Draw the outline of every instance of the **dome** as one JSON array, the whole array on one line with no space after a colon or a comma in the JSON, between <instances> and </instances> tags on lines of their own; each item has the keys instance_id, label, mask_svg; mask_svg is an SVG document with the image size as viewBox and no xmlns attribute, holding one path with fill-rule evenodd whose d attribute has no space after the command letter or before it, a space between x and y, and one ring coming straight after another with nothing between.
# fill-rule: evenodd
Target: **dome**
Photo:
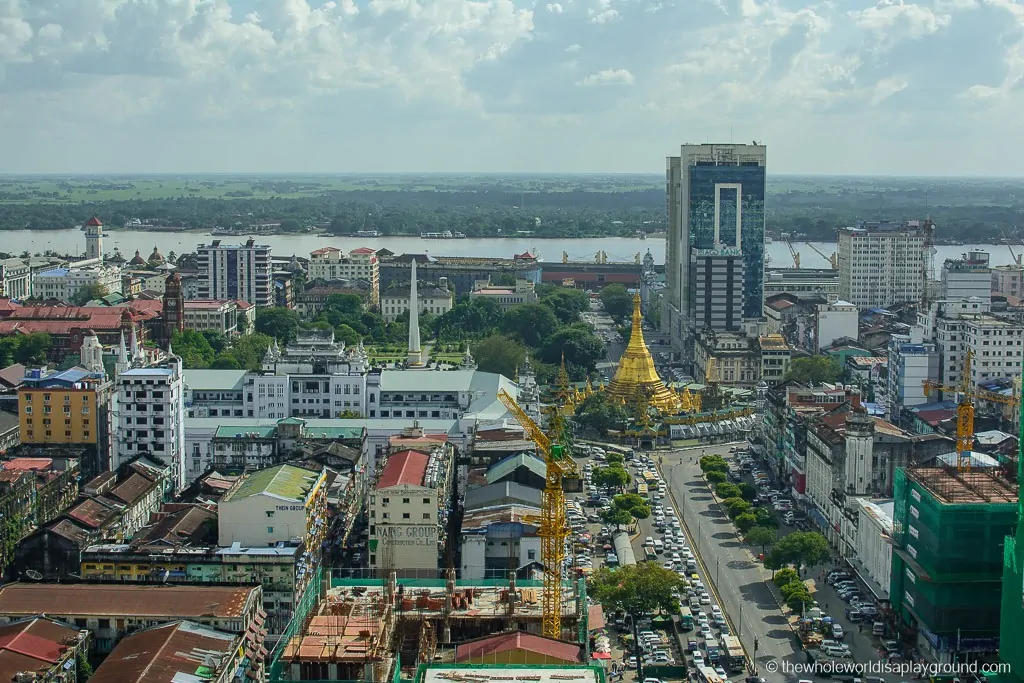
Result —
<instances>
[{"instance_id":1,"label":"dome","mask_svg":"<svg viewBox=\"0 0 1024 683\"><path fill-rule=\"evenodd\" d=\"M151 263L161 263L165 262L165 260L158 250L158 249L155 245L153 251L149 257L148 261Z\"/></svg>"},{"instance_id":2,"label":"dome","mask_svg":"<svg viewBox=\"0 0 1024 683\"><path fill-rule=\"evenodd\" d=\"M146 260L142 257L139 250L135 250L135 255L129 262L131 265L144 266L147 264Z\"/></svg>"}]
</instances>

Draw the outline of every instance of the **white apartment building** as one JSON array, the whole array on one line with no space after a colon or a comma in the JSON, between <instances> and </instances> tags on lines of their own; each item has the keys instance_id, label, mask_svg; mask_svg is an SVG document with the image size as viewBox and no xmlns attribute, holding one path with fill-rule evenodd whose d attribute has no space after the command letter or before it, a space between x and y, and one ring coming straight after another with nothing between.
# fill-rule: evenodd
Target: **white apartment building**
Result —
<instances>
[{"instance_id":1,"label":"white apartment building","mask_svg":"<svg viewBox=\"0 0 1024 683\"><path fill-rule=\"evenodd\" d=\"M447 506L447 495L452 463L450 451L446 448L434 448L429 454L414 450L404 450L393 453L389 456L369 500L369 567L384 573L395 571L400 575L426 570L437 572L443 545L443 531Z\"/></svg>"},{"instance_id":2,"label":"white apartment building","mask_svg":"<svg viewBox=\"0 0 1024 683\"><path fill-rule=\"evenodd\" d=\"M280 465L270 468L244 474L218 503L218 545L225 547L238 543L244 546L258 547L272 545L278 542L302 542L319 556L319 543L316 536L322 537L327 528L315 529L317 515L326 515L326 469L318 472L290 465Z\"/></svg>"},{"instance_id":3,"label":"white apartment building","mask_svg":"<svg viewBox=\"0 0 1024 683\"><path fill-rule=\"evenodd\" d=\"M839 283L838 272L832 269L788 268L771 268L765 272L764 295L766 300L775 295L785 293L794 295L803 299L820 297L831 303L839 300Z\"/></svg>"},{"instance_id":4,"label":"white apartment building","mask_svg":"<svg viewBox=\"0 0 1024 683\"><path fill-rule=\"evenodd\" d=\"M453 292L448 289L446 280L442 279L438 287L420 284L417 288L417 294L420 314L429 313L436 315L442 315L451 310L454 304ZM381 314L387 322L394 321L398 316L409 311L410 303L410 287L401 285L385 292L381 297Z\"/></svg>"},{"instance_id":5,"label":"white apartment building","mask_svg":"<svg viewBox=\"0 0 1024 683\"><path fill-rule=\"evenodd\" d=\"M857 339L859 332L859 312L856 306L849 302L840 300L832 304L818 304L815 318L815 351L820 352L823 348L827 348L836 340L843 338Z\"/></svg>"},{"instance_id":6,"label":"white apartment building","mask_svg":"<svg viewBox=\"0 0 1024 683\"><path fill-rule=\"evenodd\" d=\"M267 245L257 245L252 238L243 245L222 245L220 240L215 240L209 245L200 245L197 250L200 276L198 299L242 300L257 306L270 306L275 302L271 279L271 248Z\"/></svg>"},{"instance_id":7,"label":"white apartment building","mask_svg":"<svg viewBox=\"0 0 1024 683\"><path fill-rule=\"evenodd\" d=\"M80 267L72 266L68 268L62 267L50 269L36 274L33 281L32 291L34 297L45 299L72 300L85 288L98 286L103 288L107 294L122 292L120 270L112 265L94 264Z\"/></svg>"},{"instance_id":8,"label":"white apartment building","mask_svg":"<svg viewBox=\"0 0 1024 683\"><path fill-rule=\"evenodd\" d=\"M888 369L886 393L887 399L887 416L892 420L896 420L903 408L929 403L933 399L926 394L923 383L925 380L935 381L939 379L940 355L936 344L923 341L921 328L914 328L911 335L891 335L888 348Z\"/></svg>"},{"instance_id":9,"label":"white apartment building","mask_svg":"<svg viewBox=\"0 0 1024 683\"><path fill-rule=\"evenodd\" d=\"M31 269L25 261L15 258L0 260L0 296L13 299L22 299L31 296L32 283Z\"/></svg>"},{"instance_id":10,"label":"white apartment building","mask_svg":"<svg viewBox=\"0 0 1024 683\"><path fill-rule=\"evenodd\" d=\"M116 418L115 461L118 466L141 454L151 454L170 466L175 493L185 487L185 465L184 386L181 359L171 356L160 366L127 369L119 373L116 379L117 393Z\"/></svg>"},{"instance_id":11,"label":"white apartment building","mask_svg":"<svg viewBox=\"0 0 1024 683\"><path fill-rule=\"evenodd\" d=\"M854 498L858 513L856 537L856 552L854 561L863 572L880 587L883 599L888 597L891 575L893 545L890 541L893 535L893 502L874 502L865 498Z\"/></svg>"},{"instance_id":12,"label":"white apartment building","mask_svg":"<svg viewBox=\"0 0 1024 683\"><path fill-rule=\"evenodd\" d=\"M873 222L840 229L838 235L839 297L861 309L887 306L900 302L921 300L925 282L924 257L926 228L919 220L903 223Z\"/></svg>"},{"instance_id":13,"label":"white apartment building","mask_svg":"<svg viewBox=\"0 0 1024 683\"><path fill-rule=\"evenodd\" d=\"M308 273L308 280L342 281L353 280L364 280L371 283L370 306L376 308L379 304L379 287L380 277L379 260L374 249L363 247L355 249L347 253L335 247L325 247L311 252Z\"/></svg>"},{"instance_id":14,"label":"white apartment building","mask_svg":"<svg viewBox=\"0 0 1024 683\"><path fill-rule=\"evenodd\" d=\"M983 381L1005 377L1012 378L1021 376L1021 364L1024 359L1024 326L986 313L960 315L954 318L939 317L936 321L936 342L939 348L941 360L941 378L943 384L957 385L961 382L965 353L970 349L974 356L972 363L970 380L973 386Z\"/></svg>"},{"instance_id":15,"label":"white apartment building","mask_svg":"<svg viewBox=\"0 0 1024 683\"><path fill-rule=\"evenodd\" d=\"M239 302L228 300L186 300L184 306L184 326L186 330L204 331L209 330L216 331L226 335L234 335L239 334L238 325L240 317L245 319L243 326L247 334L253 331L255 322L255 306L243 301Z\"/></svg>"},{"instance_id":16,"label":"white apartment building","mask_svg":"<svg viewBox=\"0 0 1024 683\"><path fill-rule=\"evenodd\" d=\"M537 298L534 282L525 279L517 278L515 285L511 287L492 285L486 280L475 281L473 290L470 294L470 299L485 298L496 302L503 310L507 310L517 305L536 302Z\"/></svg>"},{"instance_id":17,"label":"white apartment building","mask_svg":"<svg viewBox=\"0 0 1024 683\"><path fill-rule=\"evenodd\" d=\"M1018 297L1024 297L1024 265L1016 264L997 266L991 269L991 291L1000 295Z\"/></svg>"},{"instance_id":18,"label":"white apartment building","mask_svg":"<svg viewBox=\"0 0 1024 683\"><path fill-rule=\"evenodd\" d=\"M989 254L985 252L973 251L966 254L960 259L947 259L943 264L941 276L941 298L947 300L975 298L985 300L991 300L992 274L989 265Z\"/></svg>"}]
</instances>

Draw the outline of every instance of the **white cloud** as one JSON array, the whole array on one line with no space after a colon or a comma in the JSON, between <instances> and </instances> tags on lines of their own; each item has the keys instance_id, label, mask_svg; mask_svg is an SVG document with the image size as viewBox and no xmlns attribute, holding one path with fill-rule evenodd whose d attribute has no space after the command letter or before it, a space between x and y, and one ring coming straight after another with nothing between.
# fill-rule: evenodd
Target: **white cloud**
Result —
<instances>
[{"instance_id":1,"label":"white cloud","mask_svg":"<svg viewBox=\"0 0 1024 683\"><path fill-rule=\"evenodd\" d=\"M579 84L583 86L610 86L633 85L635 82L635 76L626 69L606 69L586 76Z\"/></svg>"},{"instance_id":2,"label":"white cloud","mask_svg":"<svg viewBox=\"0 0 1024 683\"><path fill-rule=\"evenodd\" d=\"M663 156L682 142L680 130L696 138L764 139L772 148L772 167L783 171L934 173L950 164L947 173L1024 174L1024 159L999 152L1024 140L1017 113L1024 104L1024 4L1015 0L544 0L138 0L0 0L0 171L96 171L578 170L659 171ZM946 156L933 160L935 138L946 140ZM856 146L830 153L852 134L860 130ZM964 135L964 116L970 116L971 135Z\"/></svg>"}]
</instances>

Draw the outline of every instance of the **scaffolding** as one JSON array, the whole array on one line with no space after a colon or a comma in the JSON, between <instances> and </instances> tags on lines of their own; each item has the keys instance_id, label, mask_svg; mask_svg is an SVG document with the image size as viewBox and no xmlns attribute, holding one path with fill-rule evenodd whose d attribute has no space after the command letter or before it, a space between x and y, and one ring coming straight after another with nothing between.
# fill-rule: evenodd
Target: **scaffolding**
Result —
<instances>
[{"instance_id":1,"label":"scaffolding","mask_svg":"<svg viewBox=\"0 0 1024 683\"><path fill-rule=\"evenodd\" d=\"M937 636L972 637L992 637L999 620L1003 566L1002 547L1005 535L1017 524L1018 489L1016 484L984 470L959 471L954 467L898 469L894 483L894 546L890 593L894 608L907 624L917 624Z\"/></svg>"}]
</instances>

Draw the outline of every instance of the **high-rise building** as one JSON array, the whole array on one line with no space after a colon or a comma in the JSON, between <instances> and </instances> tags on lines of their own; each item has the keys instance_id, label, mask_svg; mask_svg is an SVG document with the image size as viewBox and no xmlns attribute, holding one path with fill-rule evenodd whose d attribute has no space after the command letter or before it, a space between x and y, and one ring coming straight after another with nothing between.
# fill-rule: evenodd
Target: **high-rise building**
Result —
<instances>
[{"instance_id":1,"label":"high-rise building","mask_svg":"<svg viewBox=\"0 0 1024 683\"><path fill-rule=\"evenodd\" d=\"M267 245L257 245L252 238L243 245L222 245L220 240L215 240L209 245L200 245L197 250L200 275L199 299L217 299L242 300L257 306L273 306L274 296L271 285L271 248Z\"/></svg>"},{"instance_id":2,"label":"high-rise building","mask_svg":"<svg viewBox=\"0 0 1024 683\"><path fill-rule=\"evenodd\" d=\"M971 251L959 259L948 259L944 262L941 273L942 299L948 300L976 298L988 301L991 299L992 285L992 277L989 254L982 251Z\"/></svg>"},{"instance_id":3,"label":"high-rise building","mask_svg":"<svg viewBox=\"0 0 1024 683\"><path fill-rule=\"evenodd\" d=\"M700 324L719 331L734 330L742 318L757 318L762 315L764 267L764 202L766 178L766 147L757 144L682 145L680 156L668 157L666 186L668 221L666 260L666 288L662 321L663 332L670 335L674 350L690 359L695 334L699 331L697 309L701 309ZM735 291L740 281L743 286L740 294Z\"/></svg>"},{"instance_id":4,"label":"high-rise building","mask_svg":"<svg viewBox=\"0 0 1024 683\"><path fill-rule=\"evenodd\" d=\"M842 227L838 233L839 298L862 309L888 306L895 303L920 301L924 292L925 274L926 229L920 221L897 222L861 222L857 227Z\"/></svg>"},{"instance_id":5,"label":"high-rise building","mask_svg":"<svg viewBox=\"0 0 1024 683\"><path fill-rule=\"evenodd\" d=\"M84 225L86 237L86 259L103 259L103 255L102 238L103 234L102 229L102 223L97 217L93 216Z\"/></svg>"}]
</instances>

